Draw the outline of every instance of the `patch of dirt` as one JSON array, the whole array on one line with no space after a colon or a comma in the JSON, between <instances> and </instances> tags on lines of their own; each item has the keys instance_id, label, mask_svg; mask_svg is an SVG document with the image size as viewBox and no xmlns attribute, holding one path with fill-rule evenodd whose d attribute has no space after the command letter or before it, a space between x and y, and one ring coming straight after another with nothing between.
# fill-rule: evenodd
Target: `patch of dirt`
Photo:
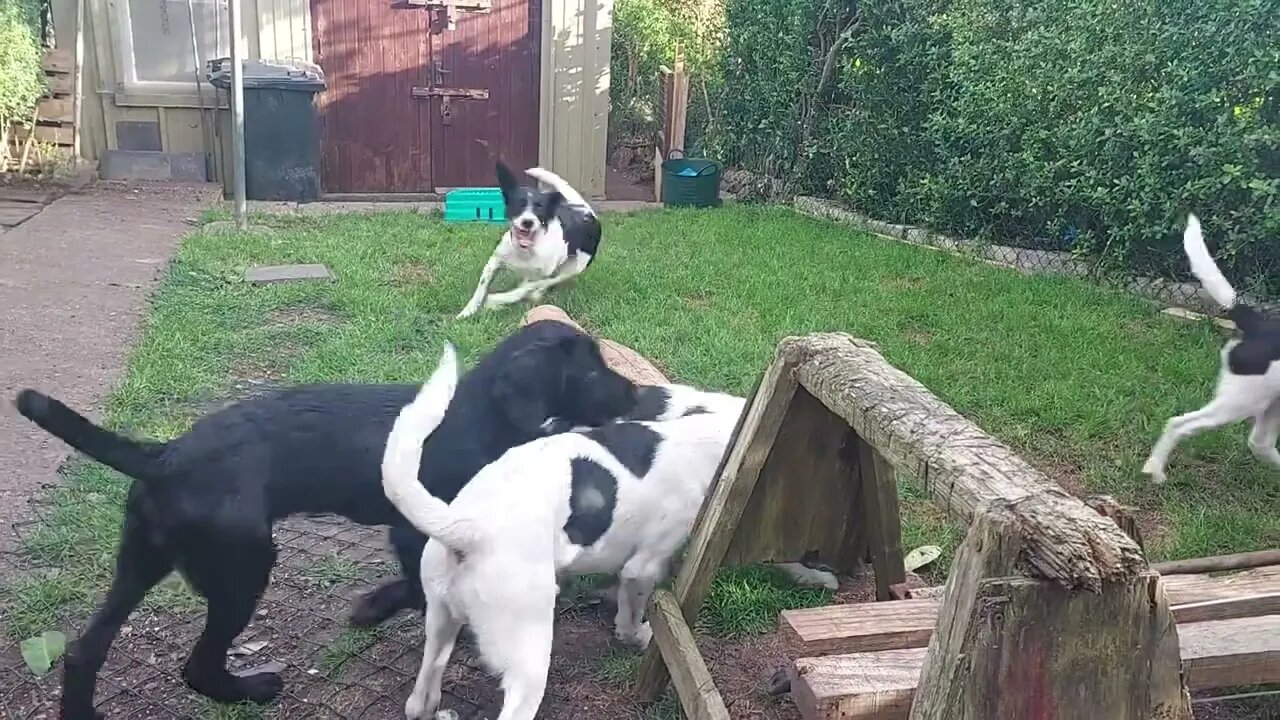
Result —
<instances>
[{"instance_id":1,"label":"patch of dirt","mask_svg":"<svg viewBox=\"0 0 1280 720\"><path fill-rule=\"evenodd\" d=\"M929 345L935 339L935 334L927 330L916 328L909 328L902 331L901 338L907 343L912 345L923 346Z\"/></svg>"},{"instance_id":2,"label":"patch of dirt","mask_svg":"<svg viewBox=\"0 0 1280 720\"><path fill-rule=\"evenodd\" d=\"M918 290L924 288L928 282L928 278L922 275L891 275L880 278L879 285L885 289L901 291L908 290Z\"/></svg>"},{"instance_id":3,"label":"patch of dirt","mask_svg":"<svg viewBox=\"0 0 1280 720\"><path fill-rule=\"evenodd\" d=\"M704 293L695 293L681 298L687 306L697 309L707 309L711 304L712 300L710 296Z\"/></svg>"},{"instance_id":4,"label":"patch of dirt","mask_svg":"<svg viewBox=\"0 0 1280 720\"><path fill-rule=\"evenodd\" d=\"M313 306L298 305L274 309L268 313L267 320L269 324L281 327L292 327L302 325L336 325L342 322L341 316L336 312L328 308Z\"/></svg>"},{"instance_id":5,"label":"patch of dirt","mask_svg":"<svg viewBox=\"0 0 1280 720\"><path fill-rule=\"evenodd\" d=\"M391 283L398 287L421 286L430 285L434 282L435 276L434 270L426 264L414 262L404 262L396 265L391 272Z\"/></svg>"}]
</instances>

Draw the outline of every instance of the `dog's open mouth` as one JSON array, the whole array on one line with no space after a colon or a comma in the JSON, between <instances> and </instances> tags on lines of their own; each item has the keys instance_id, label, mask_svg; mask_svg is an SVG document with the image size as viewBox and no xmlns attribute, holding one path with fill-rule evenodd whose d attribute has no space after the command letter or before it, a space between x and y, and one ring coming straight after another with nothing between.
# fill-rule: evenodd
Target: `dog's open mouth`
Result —
<instances>
[{"instance_id":1,"label":"dog's open mouth","mask_svg":"<svg viewBox=\"0 0 1280 720\"><path fill-rule=\"evenodd\" d=\"M532 229L526 229L518 227L511 227L511 237L518 246L526 249L531 247L534 243L534 234Z\"/></svg>"}]
</instances>

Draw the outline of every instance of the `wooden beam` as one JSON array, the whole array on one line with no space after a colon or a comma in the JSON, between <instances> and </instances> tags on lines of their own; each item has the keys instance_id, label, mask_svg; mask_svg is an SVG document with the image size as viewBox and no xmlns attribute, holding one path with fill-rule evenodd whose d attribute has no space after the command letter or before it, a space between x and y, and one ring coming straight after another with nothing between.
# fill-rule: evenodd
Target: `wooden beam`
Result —
<instances>
[{"instance_id":1,"label":"wooden beam","mask_svg":"<svg viewBox=\"0 0 1280 720\"><path fill-rule=\"evenodd\" d=\"M1036 545L1025 571L1029 577L1053 581L1068 589L1100 589L1104 582L1128 579L1147 566L1140 547L1111 520L1094 511L1020 458L1010 449L931 394L923 385L887 362L873 344L838 332L783 339L777 352L792 363L797 381L838 415L895 467L922 485L934 502L954 519L969 523L984 509L998 502L1036 527L1024 525L1021 536Z\"/></svg>"},{"instance_id":2,"label":"wooden beam","mask_svg":"<svg viewBox=\"0 0 1280 720\"><path fill-rule=\"evenodd\" d=\"M36 126L35 131L35 140L61 146L72 146L74 142L74 128L68 127ZM14 129L14 138L19 141L24 141L31 132L29 128L17 125Z\"/></svg>"},{"instance_id":3,"label":"wooden beam","mask_svg":"<svg viewBox=\"0 0 1280 720\"><path fill-rule=\"evenodd\" d=\"M648 615L653 633L653 638L664 657L670 660L668 664L685 717L691 720L729 720L730 716L696 644L694 637L682 614L674 595L665 590L657 590L653 596Z\"/></svg>"},{"instance_id":4,"label":"wooden beam","mask_svg":"<svg viewBox=\"0 0 1280 720\"><path fill-rule=\"evenodd\" d=\"M700 510L675 586L675 596L686 619L695 618L713 579L736 531L738 523L753 493L761 471L777 436L797 386L786 360L778 355L768 368L748 403L719 468L716 480ZM668 675L659 649L651 645L642 662L635 692L642 702L654 702L665 687Z\"/></svg>"},{"instance_id":5,"label":"wooden beam","mask_svg":"<svg viewBox=\"0 0 1280 720\"><path fill-rule=\"evenodd\" d=\"M849 604L785 611L780 614L779 629L793 657L804 657L926 647L933 634L942 602L941 598L922 598L892 602ZM1227 576L1168 576L1163 581L1175 620L1180 624L1275 614L1280 614L1280 567L1247 571Z\"/></svg>"},{"instance_id":6,"label":"wooden beam","mask_svg":"<svg viewBox=\"0 0 1280 720\"><path fill-rule=\"evenodd\" d=\"M70 49L50 49L45 51L42 60L42 66L45 72L51 74L69 74L74 71L75 59Z\"/></svg>"},{"instance_id":7,"label":"wooden beam","mask_svg":"<svg viewBox=\"0 0 1280 720\"><path fill-rule=\"evenodd\" d=\"M803 717L808 720L906 720L915 693L926 652L925 648L906 649L801 659L796 661L792 692ZM1265 684L1280 681L1280 614L1265 617L1193 623L1179 628L1182 665L1191 690L1207 690L1253 684ZM1109 718L1118 715L1097 715Z\"/></svg>"},{"instance_id":8,"label":"wooden beam","mask_svg":"<svg viewBox=\"0 0 1280 720\"><path fill-rule=\"evenodd\" d=\"M74 99L70 98L45 98L38 102L37 113L39 121L53 122L69 124L73 123L75 119Z\"/></svg>"}]
</instances>

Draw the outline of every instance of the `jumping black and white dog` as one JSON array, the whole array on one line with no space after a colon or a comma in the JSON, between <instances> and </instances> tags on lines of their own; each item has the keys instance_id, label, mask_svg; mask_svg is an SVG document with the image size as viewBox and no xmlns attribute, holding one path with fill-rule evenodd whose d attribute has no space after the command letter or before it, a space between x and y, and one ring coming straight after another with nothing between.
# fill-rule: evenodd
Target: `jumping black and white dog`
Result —
<instances>
[{"instance_id":1,"label":"jumping black and white dog","mask_svg":"<svg viewBox=\"0 0 1280 720\"><path fill-rule=\"evenodd\" d=\"M589 573L616 573L621 581L615 625L617 637L643 647L651 640L651 630L642 618L650 593L667 572L671 557L686 540L743 408L741 402L727 405L726 412L698 412L665 422L625 421L584 432L561 433L516 447L480 471L450 504L434 496L417 481L420 446L441 421L456 383L456 359L448 346L435 373L395 421L383 458L383 484L388 498L413 525L431 538L423 554L421 574L426 599L424 656L413 693L405 705L410 720L434 719L440 701L442 675L462 625L470 624L483 661L500 676L505 700L498 720L532 720L542 702L550 664L558 578Z\"/></svg>"},{"instance_id":2,"label":"jumping black and white dog","mask_svg":"<svg viewBox=\"0 0 1280 720\"><path fill-rule=\"evenodd\" d=\"M1169 455L1180 441L1205 431L1250 418L1254 421L1249 443L1252 453L1261 460L1280 469L1280 453L1276 446L1280 433L1280 319L1240 301L1233 287L1222 274L1205 245L1200 224L1195 215L1189 215L1184 235L1184 247L1193 273L1216 302L1225 309L1240 331L1241 338L1228 341L1221 351L1219 376L1213 399L1201 409L1172 418L1155 444L1142 470L1157 484L1166 480L1165 468Z\"/></svg>"},{"instance_id":3,"label":"jumping black and white dog","mask_svg":"<svg viewBox=\"0 0 1280 720\"><path fill-rule=\"evenodd\" d=\"M585 270L597 254L602 232L600 222L592 208L580 194L558 175L542 168L531 168L525 173L551 188L547 191L521 185L508 167L499 161L496 171L510 225L484 267L473 295L457 317L466 318L485 308L541 299L545 291L576 276ZM514 290L488 295L488 288L500 267L508 267L521 276L521 282Z\"/></svg>"},{"instance_id":4,"label":"jumping black and white dog","mask_svg":"<svg viewBox=\"0 0 1280 720\"><path fill-rule=\"evenodd\" d=\"M233 675L225 669L227 649L251 618L276 559L271 527L276 519L295 514L338 514L358 523L391 525L391 539L404 573L361 599L351 620L358 625L376 624L402 608L421 607L420 557L427 540L396 511L383 492L380 469L388 435L398 414L419 393L418 385L312 385L240 402L198 420L187 434L165 443L133 440L97 426L57 400L28 389L16 398L19 412L76 449L136 480L129 489L114 579L101 608L65 655L61 717L65 720L93 720L96 676L118 631L150 588L176 568L208 602L206 627L185 666L183 676L195 691L221 702L267 702L280 694L283 679L275 672ZM530 324L505 339L464 377L445 420L424 446L419 437L413 482L447 501L484 466L512 448L540 436L550 416L575 425L595 426L632 413L637 402L635 385L607 367L594 340L562 322L543 321Z\"/></svg>"}]
</instances>

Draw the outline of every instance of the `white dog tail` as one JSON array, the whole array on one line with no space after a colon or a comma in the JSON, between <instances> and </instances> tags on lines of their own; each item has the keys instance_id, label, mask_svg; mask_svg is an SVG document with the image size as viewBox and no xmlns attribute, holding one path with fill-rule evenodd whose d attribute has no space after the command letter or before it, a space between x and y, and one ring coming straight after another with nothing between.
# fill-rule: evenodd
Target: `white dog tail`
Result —
<instances>
[{"instance_id":1,"label":"white dog tail","mask_svg":"<svg viewBox=\"0 0 1280 720\"><path fill-rule=\"evenodd\" d=\"M527 169L526 174L547 185L560 194L568 205L582 207L594 212L585 199L566 181L555 173L540 167Z\"/></svg>"},{"instance_id":2,"label":"white dog tail","mask_svg":"<svg viewBox=\"0 0 1280 720\"><path fill-rule=\"evenodd\" d=\"M448 504L432 495L418 479L423 443L440 424L456 389L458 375L456 355L453 345L446 343L438 366L410 404L404 407L398 416L388 437L382 464L383 488L386 496L402 515L417 529L455 550L464 551L474 542L476 535L470 523L453 517Z\"/></svg>"},{"instance_id":3,"label":"white dog tail","mask_svg":"<svg viewBox=\"0 0 1280 720\"><path fill-rule=\"evenodd\" d=\"M1236 301L1236 292L1229 282L1222 274L1205 245L1199 220L1194 214L1189 214L1184 235L1184 250L1188 257L1192 272L1215 301L1225 309L1234 308Z\"/></svg>"}]
</instances>

